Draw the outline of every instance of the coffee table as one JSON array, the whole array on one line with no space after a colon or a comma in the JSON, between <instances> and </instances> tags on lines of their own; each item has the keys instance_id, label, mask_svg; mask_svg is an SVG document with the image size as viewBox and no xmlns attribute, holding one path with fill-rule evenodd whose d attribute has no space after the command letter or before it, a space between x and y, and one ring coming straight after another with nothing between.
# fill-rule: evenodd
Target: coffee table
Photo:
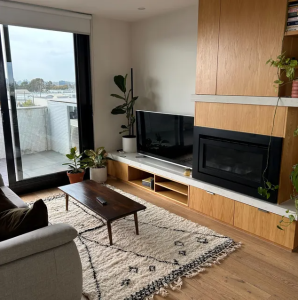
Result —
<instances>
[{"instance_id":1,"label":"coffee table","mask_svg":"<svg viewBox=\"0 0 298 300\"><path fill-rule=\"evenodd\" d=\"M65 193L66 205L66 211L68 208L69 196L88 208L97 214L101 217L106 220L109 235L110 245L113 245L112 236L111 223L116 220L134 214L134 218L136 231L136 234L139 235L138 222L137 212L146 209L145 206L134 201L125 196L118 193L94 181L91 180L87 180L82 182L63 186L58 188ZM102 205L95 199L98 197L104 199L108 204L104 206Z\"/></svg>"}]
</instances>

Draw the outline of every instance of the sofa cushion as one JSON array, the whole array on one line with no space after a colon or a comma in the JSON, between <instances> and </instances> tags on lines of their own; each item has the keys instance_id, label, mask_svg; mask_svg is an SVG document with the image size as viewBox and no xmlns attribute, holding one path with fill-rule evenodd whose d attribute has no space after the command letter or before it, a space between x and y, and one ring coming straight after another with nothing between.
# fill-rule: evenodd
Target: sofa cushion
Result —
<instances>
[{"instance_id":1,"label":"sofa cushion","mask_svg":"<svg viewBox=\"0 0 298 300\"><path fill-rule=\"evenodd\" d=\"M28 208L26 207L28 207L26 203L22 201L20 197L15 194L9 187L4 186L0 187L0 188L7 198L18 207Z\"/></svg>"},{"instance_id":2,"label":"sofa cushion","mask_svg":"<svg viewBox=\"0 0 298 300\"><path fill-rule=\"evenodd\" d=\"M0 213L0 241L6 240L38 229L44 227L48 226L48 214L46 206L42 200L38 200L33 204L32 208L13 208Z\"/></svg>"},{"instance_id":3,"label":"sofa cushion","mask_svg":"<svg viewBox=\"0 0 298 300\"><path fill-rule=\"evenodd\" d=\"M11 202L1 189L0 190L0 214L5 211L10 209L17 208L17 206Z\"/></svg>"}]
</instances>

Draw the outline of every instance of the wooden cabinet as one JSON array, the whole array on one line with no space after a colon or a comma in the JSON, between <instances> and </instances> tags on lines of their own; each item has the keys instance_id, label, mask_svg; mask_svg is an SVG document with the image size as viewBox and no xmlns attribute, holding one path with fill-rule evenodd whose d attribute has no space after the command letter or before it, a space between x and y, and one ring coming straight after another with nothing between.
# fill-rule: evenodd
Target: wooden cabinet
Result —
<instances>
[{"instance_id":1,"label":"wooden cabinet","mask_svg":"<svg viewBox=\"0 0 298 300\"><path fill-rule=\"evenodd\" d=\"M237 95L256 96L276 96L277 94L273 86L273 82L276 78L276 69L266 66L266 61L270 58L274 58L281 53L286 19L287 4L287 0L221 0L217 1L213 0L200 0L199 7L197 69L196 92L198 94ZM220 8L220 15L217 13Z\"/></svg>"},{"instance_id":2,"label":"wooden cabinet","mask_svg":"<svg viewBox=\"0 0 298 300\"><path fill-rule=\"evenodd\" d=\"M127 164L115 161L109 160L108 163L108 173L109 175L120 179L126 181L128 180L128 166Z\"/></svg>"},{"instance_id":3,"label":"wooden cabinet","mask_svg":"<svg viewBox=\"0 0 298 300\"><path fill-rule=\"evenodd\" d=\"M257 208L239 202L235 202L235 207L234 226L249 232L283 246L292 249L296 248L298 246L298 242L296 230L296 222L292 223L286 230L282 231L277 229L281 216L261 210Z\"/></svg>"},{"instance_id":4,"label":"wooden cabinet","mask_svg":"<svg viewBox=\"0 0 298 300\"><path fill-rule=\"evenodd\" d=\"M189 207L197 211L224 222L233 225L234 215L234 205L235 201L225 197L211 193L208 193L207 191L194 187L190 186Z\"/></svg>"},{"instance_id":5,"label":"wooden cabinet","mask_svg":"<svg viewBox=\"0 0 298 300\"><path fill-rule=\"evenodd\" d=\"M220 0L200 0L199 3L198 35L197 56L196 75L196 94L216 94L217 61L218 49L219 24L220 16Z\"/></svg>"}]
</instances>

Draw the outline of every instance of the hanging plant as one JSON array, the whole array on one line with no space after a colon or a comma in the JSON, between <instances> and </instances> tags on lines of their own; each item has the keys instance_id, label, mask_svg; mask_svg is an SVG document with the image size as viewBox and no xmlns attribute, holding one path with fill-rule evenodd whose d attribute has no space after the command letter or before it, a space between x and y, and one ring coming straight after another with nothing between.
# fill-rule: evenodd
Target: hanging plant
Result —
<instances>
[{"instance_id":1,"label":"hanging plant","mask_svg":"<svg viewBox=\"0 0 298 300\"><path fill-rule=\"evenodd\" d=\"M270 59L265 63L277 68L277 75L278 79L274 81L274 86L276 90L280 87L286 84L291 83L295 80L295 72L298 66L298 61L294 58L286 58L285 53L278 55L276 60ZM293 168L290 177L293 187L293 192L290 196L291 199L294 200L296 212L287 216L288 217L283 216L277 226L278 229L283 230L294 222L298 216L298 164L293 166ZM271 183L265 176L268 166L272 138L277 108L280 100L279 96L275 109L271 133L268 147L267 160L266 166L264 170L262 175L263 183L263 187L258 187L258 193L265 198L268 199L270 198L272 192L278 190L279 186ZM280 78L284 75L289 79L285 82ZM298 127L294 132L294 137L298 137ZM286 214L288 214L291 212L287 209Z\"/></svg>"}]
</instances>

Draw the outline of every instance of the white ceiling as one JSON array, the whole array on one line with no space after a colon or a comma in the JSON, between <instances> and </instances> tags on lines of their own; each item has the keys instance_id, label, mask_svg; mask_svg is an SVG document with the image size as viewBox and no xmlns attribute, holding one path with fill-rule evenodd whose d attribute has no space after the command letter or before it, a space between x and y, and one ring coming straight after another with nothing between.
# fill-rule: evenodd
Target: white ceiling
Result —
<instances>
[{"instance_id":1,"label":"white ceiling","mask_svg":"<svg viewBox=\"0 0 298 300\"><path fill-rule=\"evenodd\" d=\"M180 9L189 6L197 4L199 0L17 0L17 2L27 3L32 4L49 7L91 14L95 14L115 19L126 21L137 21L146 18ZM145 7L147 10L138 10L139 7Z\"/></svg>"}]
</instances>

